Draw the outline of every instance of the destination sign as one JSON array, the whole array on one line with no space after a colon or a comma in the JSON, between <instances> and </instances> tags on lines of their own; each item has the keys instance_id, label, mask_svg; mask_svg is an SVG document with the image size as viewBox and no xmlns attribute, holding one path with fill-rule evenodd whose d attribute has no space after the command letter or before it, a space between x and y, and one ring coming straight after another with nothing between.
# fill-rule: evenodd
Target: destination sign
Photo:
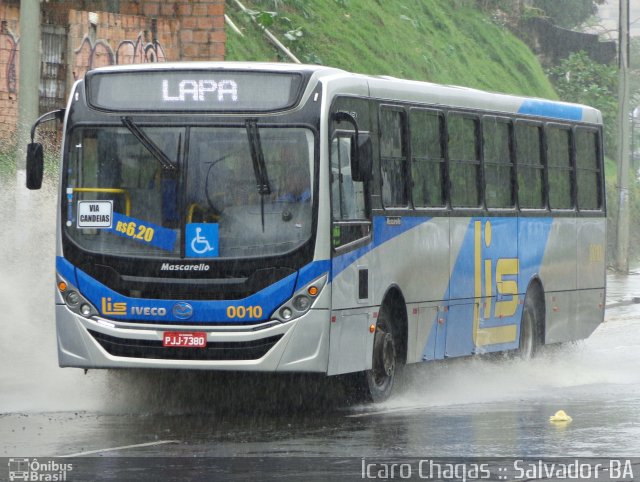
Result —
<instances>
[{"instance_id":1,"label":"destination sign","mask_svg":"<svg viewBox=\"0 0 640 482\"><path fill-rule=\"evenodd\" d=\"M128 71L88 72L86 77L87 102L93 107L104 110L117 111L256 111L279 110L294 106L301 92L303 75L295 73L261 72L239 72L224 70L208 70L162 71Z\"/></svg>"}]
</instances>

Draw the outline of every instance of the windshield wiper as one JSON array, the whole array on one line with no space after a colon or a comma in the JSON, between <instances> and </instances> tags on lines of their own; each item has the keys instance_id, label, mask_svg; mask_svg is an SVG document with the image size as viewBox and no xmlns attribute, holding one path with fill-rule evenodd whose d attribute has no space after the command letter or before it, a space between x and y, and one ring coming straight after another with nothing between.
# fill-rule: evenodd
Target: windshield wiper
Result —
<instances>
[{"instance_id":1,"label":"windshield wiper","mask_svg":"<svg viewBox=\"0 0 640 482\"><path fill-rule=\"evenodd\" d=\"M257 183L258 193L262 195L267 195L271 194L271 190L270 186L265 162L260 140L259 131L256 120L247 120L245 124L249 142L254 171Z\"/></svg>"},{"instance_id":2,"label":"windshield wiper","mask_svg":"<svg viewBox=\"0 0 640 482\"><path fill-rule=\"evenodd\" d=\"M258 193L261 195L261 215L262 227L263 233L265 228L264 205L264 196L271 194L271 190L262 148L260 140L259 131L256 120L249 119L245 123L251 154L254 172L257 184Z\"/></svg>"},{"instance_id":3,"label":"windshield wiper","mask_svg":"<svg viewBox=\"0 0 640 482\"><path fill-rule=\"evenodd\" d=\"M168 157L129 117L120 117L123 124L146 149L156 158L161 165L163 169L170 171L176 171L177 167Z\"/></svg>"}]
</instances>

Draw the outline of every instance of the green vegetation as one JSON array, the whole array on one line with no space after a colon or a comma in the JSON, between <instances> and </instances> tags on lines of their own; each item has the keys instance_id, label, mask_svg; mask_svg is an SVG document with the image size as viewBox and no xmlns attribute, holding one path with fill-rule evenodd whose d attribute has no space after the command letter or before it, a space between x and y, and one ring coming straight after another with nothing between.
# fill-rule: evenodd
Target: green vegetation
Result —
<instances>
[{"instance_id":1,"label":"green vegetation","mask_svg":"<svg viewBox=\"0 0 640 482\"><path fill-rule=\"evenodd\" d=\"M255 20L238 9L233 1L227 2L227 13L245 34L244 38L227 29L227 60L288 61L262 34L257 23L265 25L304 62L328 65L351 71L462 85L493 91L560 99L594 106L603 112L605 124L605 151L609 157L615 158L617 105L617 67L596 64L583 53L574 54L547 72L549 79L530 49L500 24L515 24L504 17L512 14L517 0L314 0L251 0L243 3L250 9ZM551 17L554 22L569 25L581 21L592 12L593 3L589 0L571 0L576 8L570 12L564 7L558 11L554 1L537 0L533 6L519 5L517 22L528 15ZM607 157L605 165L610 244L615 242L617 208L616 181L617 169L614 161ZM640 189L634 182L630 188L632 210L631 243L632 256L638 257L636 246L640 246ZM609 257L615 251L609 248Z\"/></svg>"},{"instance_id":2,"label":"green vegetation","mask_svg":"<svg viewBox=\"0 0 640 482\"><path fill-rule=\"evenodd\" d=\"M0 180L2 180L15 175L16 161L16 157L17 153L13 142L0 138Z\"/></svg>"},{"instance_id":3,"label":"green vegetation","mask_svg":"<svg viewBox=\"0 0 640 482\"><path fill-rule=\"evenodd\" d=\"M533 8L539 9L542 15L549 18L551 22L558 26L570 29L578 27L590 17L596 13L597 9L597 4L602 4L606 0L564 0L560 1L556 0L533 0L532 4Z\"/></svg>"},{"instance_id":4,"label":"green vegetation","mask_svg":"<svg viewBox=\"0 0 640 482\"><path fill-rule=\"evenodd\" d=\"M42 143L44 147L44 174L46 178L52 179L56 179L59 174L60 158L60 144L54 133L45 130L45 134L35 140ZM15 178L18 157L25 155L26 149L26 144L24 147L24 152L19 151L13 140L0 139L0 181L11 178Z\"/></svg>"},{"instance_id":5,"label":"green vegetation","mask_svg":"<svg viewBox=\"0 0 640 482\"><path fill-rule=\"evenodd\" d=\"M417 80L460 85L494 91L551 98L557 97L542 68L527 46L506 29L496 24L470 0L319 0L312 2L301 0L251 0L244 3L252 12L256 22L238 9L234 2L228 1L226 12L243 31L245 38L227 28L227 60L286 61L259 30L258 21L266 26L304 62L322 64L360 73L386 75Z\"/></svg>"},{"instance_id":6,"label":"green vegetation","mask_svg":"<svg viewBox=\"0 0 640 482\"><path fill-rule=\"evenodd\" d=\"M611 155L615 155L618 135L617 124L618 100L617 102L618 75L617 68L612 65L599 64L590 59L584 51L570 55L557 66L549 70L549 75L561 99L570 102L576 102L592 106L602 111L605 128L605 151Z\"/></svg>"},{"instance_id":7,"label":"green vegetation","mask_svg":"<svg viewBox=\"0 0 640 482\"><path fill-rule=\"evenodd\" d=\"M549 70L549 75L561 99L572 102L584 103L600 109L603 115L605 130L605 154L609 157L605 158L605 169L608 215L608 239L610 244L608 253L611 260L615 252L615 242L617 234L618 197L617 188L617 161L611 160L617 156L618 136L618 103L617 99L618 73L616 66L599 64L591 60L584 51L571 55L557 66ZM630 174L629 196L630 202L630 255L636 259L640 256L640 185L633 181L636 177L633 168ZM640 95L640 89L634 84L631 89L632 98Z\"/></svg>"}]
</instances>

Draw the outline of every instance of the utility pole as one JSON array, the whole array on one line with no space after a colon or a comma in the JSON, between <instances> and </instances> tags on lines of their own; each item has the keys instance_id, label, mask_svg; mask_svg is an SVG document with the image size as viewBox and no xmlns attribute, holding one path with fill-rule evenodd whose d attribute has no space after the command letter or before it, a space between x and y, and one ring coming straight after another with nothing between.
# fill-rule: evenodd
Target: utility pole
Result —
<instances>
[{"instance_id":1,"label":"utility pole","mask_svg":"<svg viewBox=\"0 0 640 482\"><path fill-rule=\"evenodd\" d=\"M19 79L18 102L18 122L16 127L17 151L18 158L17 163L18 173L25 170L26 162L26 146L30 139L30 127L39 115L40 56L40 34L41 30L40 21L40 0L20 0L20 19L19 26L20 30L19 45Z\"/></svg>"},{"instance_id":2,"label":"utility pole","mask_svg":"<svg viewBox=\"0 0 640 482\"><path fill-rule=\"evenodd\" d=\"M619 33L619 87L618 94L619 98L618 119L620 133L618 145L618 201L616 267L619 272L627 273L629 268L629 199L629 137L630 131L629 112L629 86L628 81L629 59L629 0L620 0Z\"/></svg>"}]
</instances>

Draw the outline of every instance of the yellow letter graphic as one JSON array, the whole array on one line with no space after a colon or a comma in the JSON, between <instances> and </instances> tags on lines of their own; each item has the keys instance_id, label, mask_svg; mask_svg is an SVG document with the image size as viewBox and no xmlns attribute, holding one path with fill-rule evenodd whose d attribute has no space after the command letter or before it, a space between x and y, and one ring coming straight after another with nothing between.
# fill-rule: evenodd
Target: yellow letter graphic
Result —
<instances>
[{"instance_id":1,"label":"yellow letter graphic","mask_svg":"<svg viewBox=\"0 0 640 482\"><path fill-rule=\"evenodd\" d=\"M512 295L511 300L500 301L496 302L495 316L500 318L514 315L516 313L519 299L517 282L514 280L503 280L503 276L516 276L519 271L519 262L517 258L506 258L498 260L496 268L496 280L498 293L502 295Z\"/></svg>"},{"instance_id":2,"label":"yellow letter graphic","mask_svg":"<svg viewBox=\"0 0 640 482\"><path fill-rule=\"evenodd\" d=\"M482 260L482 245L483 231L482 221L474 221L474 288L473 341L476 346L515 342L517 330L515 324L496 326L486 326L486 324L496 323L489 318L493 294L492 263L490 258ZM497 259L495 280L497 287L497 293L501 295L512 295L510 300L496 302L495 317L500 318L516 314L519 299L517 281L510 279L504 280L503 277L517 275L519 270L518 258ZM490 221L485 222L485 245L488 249L491 244L492 230ZM484 299L485 304L483 326L480 326L480 302ZM484 282L484 297L483 294L483 280ZM484 277L482 272L484 263Z\"/></svg>"}]
</instances>

